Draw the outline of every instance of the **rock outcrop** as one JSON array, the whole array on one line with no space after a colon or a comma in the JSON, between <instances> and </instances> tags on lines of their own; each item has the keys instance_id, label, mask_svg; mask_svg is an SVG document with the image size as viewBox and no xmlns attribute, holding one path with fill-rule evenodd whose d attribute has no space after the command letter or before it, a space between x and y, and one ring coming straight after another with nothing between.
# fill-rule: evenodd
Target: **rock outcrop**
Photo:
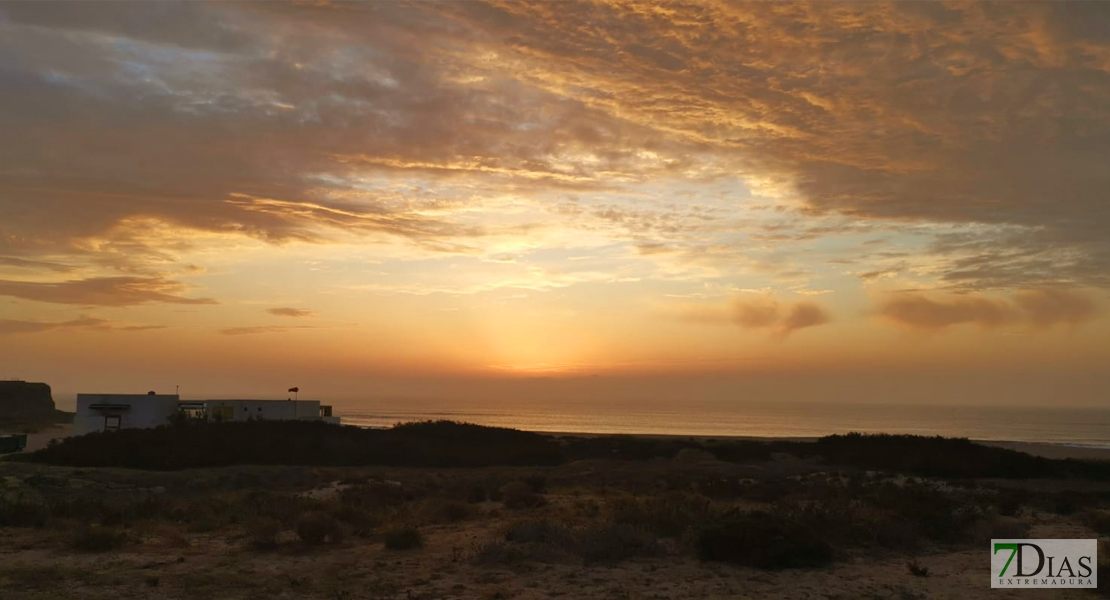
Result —
<instances>
[{"instance_id":1,"label":"rock outcrop","mask_svg":"<svg viewBox=\"0 0 1110 600\"><path fill-rule=\"evenodd\" d=\"M50 386L44 383L39 383L20 381L0 381L0 424L43 425L72 420L72 414L57 410L53 401Z\"/></svg>"}]
</instances>

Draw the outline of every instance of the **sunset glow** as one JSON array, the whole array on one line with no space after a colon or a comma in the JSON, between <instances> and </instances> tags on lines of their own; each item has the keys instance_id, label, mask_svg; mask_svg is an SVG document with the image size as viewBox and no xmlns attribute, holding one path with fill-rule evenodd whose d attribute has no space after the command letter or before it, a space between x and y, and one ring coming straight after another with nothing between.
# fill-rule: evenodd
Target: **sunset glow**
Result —
<instances>
[{"instance_id":1,"label":"sunset glow","mask_svg":"<svg viewBox=\"0 0 1110 600\"><path fill-rule=\"evenodd\" d=\"M1104 405L1110 380L1110 167L1110 9L1094 2L1075 12L1062 3L494 3L323 3L6 3L0 10L0 377L50 382L58 396L90 390L275 396L294 384L315 397L371 401L376 397L492 398L554 402L571 398L815 400Z\"/></svg>"}]
</instances>

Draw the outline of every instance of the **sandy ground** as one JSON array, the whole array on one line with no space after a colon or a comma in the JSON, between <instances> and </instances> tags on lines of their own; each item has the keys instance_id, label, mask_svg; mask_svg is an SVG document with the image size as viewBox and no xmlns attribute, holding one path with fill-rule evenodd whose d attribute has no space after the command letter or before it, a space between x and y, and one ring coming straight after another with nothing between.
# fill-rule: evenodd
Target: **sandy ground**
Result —
<instances>
[{"instance_id":1,"label":"sandy ground","mask_svg":"<svg viewBox=\"0 0 1110 600\"><path fill-rule=\"evenodd\" d=\"M633 560L610 566L528 562L508 565L476 565L472 559L474 545L495 535L502 518L425 528L425 548L407 551L390 551L370 540L352 540L338 547L261 552L249 550L244 540L224 535L179 533L168 536L153 536L126 551L95 555L62 553L37 532L20 530L0 546L0 588L8 587L2 597L39 600L58 597L101 599L153 598L349 598L415 600L450 599L484 600L592 599L613 600L650 599L889 599L1027 598L1030 591L990 589L988 550L933 551L914 558L929 569L928 578L909 575L906 556L860 557L827 568L772 571L701 562L685 556ZM1040 517L1030 537L1090 537L1090 532L1063 517ZM1046 590L1031 594L1046 598L1092 598L1091 592L1082 590Z\"/></svg>"},{"instance_id":2,"label":"sandy ground","mask_svg":"<svg viewBox=\"0 0 1110 600\"><path fill-rule=\"evenodd\" d=\"M28 435L25 452L31 452L46 447L51 440L64 438L69 436L72 431L72 424L60 424Z\"/></svg>"},{"instance_id":3,"label":"sandy ground","mask_svg":"<svg viewBox=\"0 0 1110 600\"><path fill-rule=\"evenodd\" d=\"M660 478L672 473L747 476L753 469L770 480L788 479L811 469L804 461L777 459L765 465L738 465L710 460L699 462L660 459L649 461L583 461L543 470L552 486L545 507L512 511L495 502L480 503L478 515L458 523L420 525L425 547L406 551L387 550L379 537L349 537L339 544L311 548L295 542L294 525L286 523L280 548L267 551L252 550L245 529L233 526L203 532L172 520L139 521L127 526L131 539L124 548L101 553L75 552L67 542L78 522L41 528L0 528L0 600L75 598L99 600L216 598L274 600L300 598L390 600L534 600L558 598L568 600L788 599L809 600L888 599L907 600L976 598L1095 598L1086 590L992 590L989 586L989 549L928 545L915 556L892 551L878 554L844 548L845 558L826 568L768 571L717 563L701 563L687 551L672 550L659 557L630 559L614 565L591 565L562 561L484 562L477 559L484 544L503 539L506 525L524 517L555 519L578 512L586 499L601 505L614 490L657 489ZM251 486L260 485L272 475L317 471L301 467L234 467L169 473L105 469L75 469L18 463L0 463L0 480L31 477L103 485L106 493L125 493L135 485L167 493L239 482L238 475L253 474ZM1026 510L1021 519L1031 525L1028 538L1096 538L1079 517ZM384 481L414 487L457 472L391 468L327 470L331 476L373 473ZM929 569L929 577L914 577L906 567L910 559ZM344 485L319 483L315 490L326 494ZM1108 485L1099 481L1099 491L1105 493ZM1046 490L1053 482L1035 483Z\"/></svg>"}]
</instances>

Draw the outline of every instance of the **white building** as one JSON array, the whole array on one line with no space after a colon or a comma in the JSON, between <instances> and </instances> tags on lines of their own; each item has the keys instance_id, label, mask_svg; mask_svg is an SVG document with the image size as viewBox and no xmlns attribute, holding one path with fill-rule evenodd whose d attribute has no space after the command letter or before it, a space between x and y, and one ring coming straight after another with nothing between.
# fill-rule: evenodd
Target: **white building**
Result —
<instances>
[{"instance_id":1,"label":"white building","mask_svg":"<svg viewBox=\"0 0 1110 600\"><path fill-rule=\"evenodd\" d=\"M179 399L178 395L162 395L151 392L147 394L78 394L73 429L74 436L97 431L111 431L126 428L148 428L166 424L171 416L178 412Z\"/></svg>"},{"instance_id":2,"label":"white building","mask_svg":"<svg viewBox=\"0 0 1110 600\"><path fill-rule=\"evenodd\" d=\"M332 407L315 400L264 400L227 399L181 402L181 408L188 414L211 421L288 420L319 420L339 424L340 418L332 416Z\"/></svg>"},{"instance_id":3,"label":"white building","mask_svg":"<svg viewBox=\"0 0 1110 600\"><path fill-rule=\"evenodd\" d=\"M287 420L318 420L335 424L340 424L340 418L332 415L332 407L315 400L218 400L180 401L178 395L161 395L151 392L145 395L129 394L78 394L76 412L74 420L74 436L99 431L111 431L126 428L149 428L167 424L176 415L212 421Z\"/></svg>"}]
</instances>

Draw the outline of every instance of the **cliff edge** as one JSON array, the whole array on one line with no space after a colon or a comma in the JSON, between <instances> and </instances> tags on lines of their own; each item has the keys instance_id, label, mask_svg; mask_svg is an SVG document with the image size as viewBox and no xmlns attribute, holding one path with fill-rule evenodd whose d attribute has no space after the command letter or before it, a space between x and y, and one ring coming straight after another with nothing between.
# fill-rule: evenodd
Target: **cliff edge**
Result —
<instances>
[{"instance_id":1,"label":"cliff edge","mask_svg":"<svg viewBox=\"0 0 1110 600\"><path fill-rule=\"evenodd\" d=\"M14 426L43 426L61 422L68 422L72 420L72 413L57 410L52 397L50 386L44 383L17 381L0 381L0 427L10 428Z\"/></svg>"}]
</instances>

